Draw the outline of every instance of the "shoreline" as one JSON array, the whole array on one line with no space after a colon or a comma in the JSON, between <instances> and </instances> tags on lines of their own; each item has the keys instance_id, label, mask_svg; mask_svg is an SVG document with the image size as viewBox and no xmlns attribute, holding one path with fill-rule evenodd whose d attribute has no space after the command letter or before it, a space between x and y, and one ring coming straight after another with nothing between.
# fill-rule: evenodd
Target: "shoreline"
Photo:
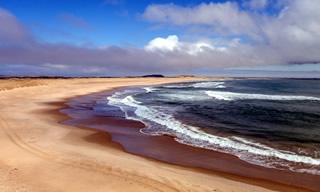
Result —
<instances>
[{"instance_id":1,"label":"shoreline","mask_svg":"<svg viewBox=\"0 0 320 192\"><path fill-rule=\"evenodd\" d=\"M195 80L207 80L203 78L177 78L163 79L151 78L127 79L82 79L60 80L37 80L36 84L32 79L20 82L7 82L11 86L16 83L10 90L5 88L0 93L0 144L3 150L0 156L0 188L3 192L20 190L31 191L47 191L51 192L62 191L71 191L84 192L94 189L99 192L106 191L215 191L223 192L240 191L266 191L275 190L270 183L263 181L266 185L261 187L254 183L247 183L239 177L238 179L231 178L209 171L199 171L199 169L177 166L126 153L118 145L111 141L110 135L93 129L81 129L77 127L63 125L58 122L66 117L57 111L64 107L63 103L68 99L112 89L116 87L158 84ZM298 188L286 187L279 191L296 191ZM34 177L36 174L42 177Z\"/></svg>"},{"instance_id":2,"label":"shoreline","mask_svg":"<svg viewBox=\"0 0 320 192\"><path fill-rule=\"evenodd\" d=\"M118 91L122 91L132 87L122 87L115 90L109 90L94 94L87 95L72 99L65 105L69 106L68 111L59 110L71 119L60 122L60 123L77 127L93 129L107 133L110 135L112 142L119 144L121 149L128 153L154 160L175 165L196 169L196 171L205 172L209 171L223 176L229 178L236 178L235 180L263 186L267 186L277 190L290 191L290 187L296 187L297 190L312 190L317 191L320 187L313 186L316 182L316 178L320 178L319 176L312 176L308 174L272 169L259 166L248 163L231 154L223 153L200 148L179 143L174 140L174 136L165 135L159 136L152 136L141 133L139 130L146 127L142 122L127 119L123 116L115 116L111 110L102 117L92 117L91 110L88 118L81 113L80 117L76 114L80 104L94 102L102 98L106 98ZM271 178L279 174L286 177L277 181ZM300 177L311 178L312 182L300 182ZM120 129L126 133L124 136L118 133L115 129ZM202 163L197 160L191 161L193 155L201 159ZM218 166L211 166L212 161L220 165ZM178 156L183 154L183 159ZM155 154L153 151L159 151ZM292 182L295 186L290 185ZM114 108L112 105L108 107ZM115 128L107 128L110 126ZM227 169L220 167L228 167ZM170 145L170 148L165 147ZM160 150L164 153L159 153ZM184 159L188 159L186 162ZM69 117L69 115L74 117Z\"/></svg>"}]
</instances>

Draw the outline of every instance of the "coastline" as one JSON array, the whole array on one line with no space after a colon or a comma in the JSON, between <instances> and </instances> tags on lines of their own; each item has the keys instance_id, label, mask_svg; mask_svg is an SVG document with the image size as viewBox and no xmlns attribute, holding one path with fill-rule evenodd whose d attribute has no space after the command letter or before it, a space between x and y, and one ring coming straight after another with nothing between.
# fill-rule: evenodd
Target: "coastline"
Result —
<instances>
[{"instance_id":1,"label":"coastline","mask_svg":"<svg viewBox=\"0 0 320 192\"><path fill-rule=\"evenodd\" d=\"M68 120L62 122L63 124L81 127L91 128L108 133L114 142L121 145L123 150L129 153L141 156L158 161L181 166L193 168L201 172L212 171L216 174L220 174L228 178L232 178L236 180L267 187L282 191L290 191L290 186L303 191L303 188L316 191L320 189L317 182L320 177L307 174L293 172L266 168L248 163L235 156L228 154L195 147L179 143L175 141L173 136L151 136L143 134L138 130L145 128L143 123L133 120L127 120L123 114L114 113L114 107L110 106L110 110L106 112L101 116L92 114L93 110L91 110L92 106L98 100L106 98L119 91L124 91L128 88L122 88L119 90L106 91L98 94L93 94L80 97L73 99L69 102L67 110L62 110L62 113L72 117ZM80 109L84 102L88 108L88 114L85 109ZM270 186L265 184L270 182ZM275 175L279 176L275 179ZM303 176L304 180L300 180ZM79 111L82 114L78 115Z\"/></svg>"},{"instance_id":2,"label":"coastline","mask_svg":"<svg viewBox=\"0 0 320 192\"><path fill-rule=\"evenodd\" d=\"M268 191L272 190L289 191L294 191L298 189L287 186L278 186L281 188L274 188L273 183L257 180L251 180L243 177L202 170L194 168L184 167L168 164L129 154L124 151L119 144L111 141L111 136L107 133L91 129L83 129L59 124L58 122L67 119L64 115L57 113L68 99L103 91L117 87L166 83L204 79L187 78L173 79L140 79L96 79L60 80L44 80L40 86L13 89L0 92L1 116L0 143L5 150L0 156L0 169L3 174L0 178L0 191L13 191L17 189L26 189L32 191L87 191L94 188L98 191L210 191ZM35 175L42 175L33 177Z\"/></svg>"}]
</instances>

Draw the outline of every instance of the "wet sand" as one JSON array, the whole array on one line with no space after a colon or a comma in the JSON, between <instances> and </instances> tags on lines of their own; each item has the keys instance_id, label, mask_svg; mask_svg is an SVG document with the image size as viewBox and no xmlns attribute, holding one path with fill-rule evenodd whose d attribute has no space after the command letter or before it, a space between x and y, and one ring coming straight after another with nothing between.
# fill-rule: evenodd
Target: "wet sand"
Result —
<instances>
[{"instance_id":1,"label":"wet sand","mask_svg":"<svg viewBox=\"0 0 320 192\"><path fill-rule=\"evenodd\" d=\"M114 132L107 132L95 129L65 125L58 123L69 119L58 111L67 107L63 104L73 98L125 86L146 85L184 81L201 80L201 78L126 78L92 79L27 80L1 80L0 103L0 188L0 192L25 191L39 192L74 191L80 192L91 191L142 191L218 191L223 192L240 191L307 191L299 188L259 179L252 179L240 176L186 166L179 166L128 153L129 148L118 142L123 139L129 143L128 136L132 138L136 137L146 142L139 142L141 146L131 148L132 152L138 149L148 149L148 146L163 148L163 143L170 147L176 145L170 137L165 137L160 141L153 141L146 137L142 138L138 130L142 124L114 117L105 119L100 117L91 121L83 121L91 125L109 123L108 128L112 128ZM194 149L187 146L177 145L181 147L173 149L180 156L189 155L183 152L184 148L188 150ZM231 166L222 162L218 167ZM153 150L154 154L162 156L157 150ZM85 111L82 118L91 113ZM92 113L90 118L96 118ZM229 155L223 161L229 160ZM238 169L234 166L229 169ZM85 102L90 103L90 99ZM178 156L173 156L175 160Z\"/></svg>"}]
</instances>

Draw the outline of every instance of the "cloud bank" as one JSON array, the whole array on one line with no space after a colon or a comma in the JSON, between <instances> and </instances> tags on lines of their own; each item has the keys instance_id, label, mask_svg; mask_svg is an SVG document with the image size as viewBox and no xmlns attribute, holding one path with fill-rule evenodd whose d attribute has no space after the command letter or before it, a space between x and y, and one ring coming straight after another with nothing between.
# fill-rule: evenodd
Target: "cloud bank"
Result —
<instances>
[{"instance_id":1,"label":"cloud bank","mask_svg":"<svg viewBox=\"0 0 320 192\"><path fill-rule=\"evenodd\" d=\"M151 5L147 7L144 13L144 18L149 21L162 22L160 23L171 24L180 26L191 25L202 25L210 27L217 32L221 33L225 33L238 34L243 32L250 33L256 31L256 27L254 21L247 12L239 10L238 4L230 2L224 3L216 3L202 4L192 7L183 7L172 4L158 5Z\"/></svg>"},{"instance_id":2,"label":"cloud bank","mask_svg":"<svg viewBox=\"0 0 320 192\"><path fill-rule=\"evenodd\" d=\"M247 36L252 40L251 44L240 44L237 49L231 49L227 49L240 57L245 55L243 49L250 55L255 55L260 58L257 60L248 59L248 65L255 64L272 64L276 63L281 64L293 63L316 62L320 61L320 54L316 54L320 49L320 32L320 13L318 10L320 7L320 1L316 0L293 0L291 1L279 0L278 4L282 4L283 8L278 15L269 15L262 13L251 12L250 10L241 10L238 4L234 2L201 4L193 7L183 7L172 4L160 5L149 5L143 15L146 20L157 23L177 26L192 27L196 26L201 27L205 27L212 31L212 34L217 34ZM267 0L251 0L245 4L253 9L262 9L269 5Z\"/></svg>"},{"instance_id":3,"label":"cloud bank","mask_svg":"<svg viewBox=\"0 0 320 192\"><path fill-rule=\"evenodd\" d=\"M191 28L205 28L214 38L204 37L197 40L181 40L174 34L167 37L156 37L142 48L131 48L115 46L103 48L89 48L65 44L52 44L39 41L23 26L13 14L6 10L0 8L0 65L17 65L42 67L49 71L60 73L67 71L76 72L80 74L103 74L107 75L118 74L136 74L162 72L189 73L199 70L199 71L230 67L266 65L275 64L306 63L310 62L315 63L320 61L320 14L319 10L320 6L320 0L278 0L284 6L278 14L268 14L258 11L270 6L267 0L251 0L245 5L240 5L234 2L201 4L189 7L172 4L149 5L142 14L142 18L156 25L169 26L186 29ZM250 7L245 9L241 7Z\"/></svg>"}]
</instances>

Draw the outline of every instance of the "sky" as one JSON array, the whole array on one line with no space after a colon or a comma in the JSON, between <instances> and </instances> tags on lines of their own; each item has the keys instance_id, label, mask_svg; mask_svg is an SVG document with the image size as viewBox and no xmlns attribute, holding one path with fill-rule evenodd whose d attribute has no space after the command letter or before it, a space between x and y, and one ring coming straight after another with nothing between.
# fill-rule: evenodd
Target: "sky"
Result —
<instances>
[{"instance_id":1,"label":"sky","mask_svg":"<svg viewBox=\"0 0 320 192\"><path fill-rule=\"evenodd\" d=\"M28 75L33 76L44 75L87 76L101 75L106 76L122 76L152 74L159 73L167 75L186 74L204 75L219 74L254 75L272 74L297 77L320 77L320 0L218 0L212 1L184 0L173 1L161 0L157 1L143 0L89 0L85 1L69 0L0 0L0 75Z\"/></svg>"}]
</instances>

